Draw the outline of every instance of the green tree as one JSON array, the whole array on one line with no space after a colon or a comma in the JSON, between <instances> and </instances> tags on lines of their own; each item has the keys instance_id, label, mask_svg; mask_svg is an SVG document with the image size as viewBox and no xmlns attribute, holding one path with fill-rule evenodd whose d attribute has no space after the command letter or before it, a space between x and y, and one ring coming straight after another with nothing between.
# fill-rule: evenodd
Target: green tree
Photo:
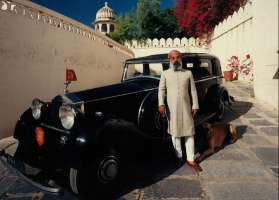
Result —
<instances>
[{"instance_id":1,"label":"green tree","mask_svg":"<svg viewBox=\"0 0 279 200\"><path fill-rule=\"evenodd\" d=\"M179 30L177 19L174 15L174 11L170 8L167 8L160 11L159 8L161 4L156 0L139 0L139 3L137 5L137 12L133 7L130 12L125 14L124 20L122 20L122 13L116 19L116 31L107 35L121 44L125 42L132 42L132 40L137 40L141 42L149 38L151 39L158 38L156 39L164 38L166 39L171 38L173 39L177 37L180 38L185 37L186 33L184 29Z\"/></svg>"},{"instance_id":2,"label":"green tree","mask_svg":"<svg viewBox=\"0 0 279 200\"><path fill-rule=\"evenodd\" d=\"M124 19L123 21L122 17L122 13L120 13L120 15L116 17L116 30L113 32L109 34L106 34L107 36L120 43L123 45L126 42L132 43L132 40L136 40L138 39L137 35L138 36L139 29L136 23L136 17L135 8L133 7L131 11L127 13L126 11Z\"/></svg>"},{"instance_id":3,"label":"green tree","mask_svg":"<svg viewBox=\"0 0 279 200\"><path fill-rule=\"evenodd\" d=\"M185 30L179 30L179 26L177 24L177 19L174 15L174 11L172 11L169 7L165 9L158 12L154 12L148 11L144 17L142 19L143 23L141 25L141 29L142 31L140 37L145 40L145 39L149 38L151 39L158 38L158 39L162 38L166 39L171 38L173 39L177 37L180 38L184 37L186 34Z\"/></svg>"},{"instance_id":4,"label":"green tree","mask_svg":"<svg viewBox=\"0 0 279 200\"><path fill-rule=\"evenodd\" d=\"M157 20L156 17L159 12L160 12L159 7L162 5L156 0L140 0L138 4L137 2L137 8L136 17L137 23L139 27L139 38L137 39L146 40L150 34L151 36L154 31L151 29L153 28L157 29L156 28L155 26L146 26L149 25Z\"/></svg>"}]
</instances>

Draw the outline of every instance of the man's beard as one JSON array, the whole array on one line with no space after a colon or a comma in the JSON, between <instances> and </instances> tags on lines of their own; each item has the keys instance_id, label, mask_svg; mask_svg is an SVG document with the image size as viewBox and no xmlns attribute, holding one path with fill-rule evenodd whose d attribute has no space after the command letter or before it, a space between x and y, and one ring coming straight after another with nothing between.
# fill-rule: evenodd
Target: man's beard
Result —
<instances>
[{"instance_id":1,"label":"man's beard","mask_svg":"<svg viewBox=\"0 0 279 200\"><path fill-rule=\"evenodd\" d=\"M170 67L173 68L174 71L178 71L177 70L182 68L182 61L180 64L178 61L174 61L176 62L172 64L170 61Z\"/></svg>"}]
</instances>

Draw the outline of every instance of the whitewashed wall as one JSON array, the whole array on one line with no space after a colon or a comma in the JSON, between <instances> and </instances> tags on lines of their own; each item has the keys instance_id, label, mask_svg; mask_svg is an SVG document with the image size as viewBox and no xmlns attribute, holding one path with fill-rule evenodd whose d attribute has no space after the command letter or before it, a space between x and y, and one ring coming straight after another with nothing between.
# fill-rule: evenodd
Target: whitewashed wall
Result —
<instances>
[{"instance_id":1,"label":"whitewashed wall","mask_svg":"<svg viewBox=\"0 0 279 200\"><path fill-rule=\"evenodd\" d=\"M169 38L166 41L164 38L158 39L156 38L152 40L151 39L147 39L147 41L142 44L137 41L133 41L132 44L127 43L126 42L124 46L130 49L135 53L135 57L140 57L158 54L168 53L173 50L177 50L181 52L182 53L190 53L188 52L194 53L192 52L199 53L208 53L209 51L204 44L204 41L199 39L200 38L191 38L187 39L185 37L181 39L177 38L173 39Z\"/></svg>"},{"instance_id":2,"label":"whitewashed wall","mask_svg":"<svg viewBox=\"0 0 279 200\"><path fill-rule=\"evenodd\" d=\"M244 8L240 8L239 11L230 16L222 22L215 26L213 37L209 46L209 52L219 57L220 61L221 61L222 71L228 71L227 66L229 58L233 56L237 56L241 62L246 59L246 55L248 54L251 56L251 60L253 60L253 55L252 51L254 47L253 46L253 37L251 36L252 30L252 26L253 19L252 12L251 3L247 3ZM243 77L240 73L237 77L241 80L245 80L250 81L251 77L247 78L248 77L243 78Z\"/></svg>"},{"instance_id":3,"label":"whitewashed wall","mask_svg":"<svg viewBox=\"0 0 279 200\"><path fill-rule=\"evenodd\" d=\"M1 76L0 81L0 139L7 137L12 135L16 123L21 114L29 107L33 98L38 98L44 101L49 101L57 95L62 93L65 87L66 77L66 68L75 70L77 77L77 82L72 82L69 86L69 91L74 91L87 89L120 82L122 76L123 66L122 62L126 60L134 57L134 53L130 50L98 32L80 23L58 13L26 0L14 0L12 1L0 0L0 72Z\"/></svg>"},{"instance_id":4,"label":"whitewashed wall","mask_svg":"<svg viewBox=\"0 0 279 200\"><path fill-rule=\"evenodd\" d=\"M240 9L227 19L217 25L214 30L214 34L209 48L209 52L219 57L222 67L222 71L227 71L226 67L228 63L228 59L233 55L238 56L241 62L246 59L246 55L250 54L253 65L253 70L248 78L240 73L238 77L241 80L250 81L250 78L254 80L255 97L278 107L278 79L273 78L278 69L278 0L253 0L246 4L245 7Z\"/></svg>"}]
</instances>

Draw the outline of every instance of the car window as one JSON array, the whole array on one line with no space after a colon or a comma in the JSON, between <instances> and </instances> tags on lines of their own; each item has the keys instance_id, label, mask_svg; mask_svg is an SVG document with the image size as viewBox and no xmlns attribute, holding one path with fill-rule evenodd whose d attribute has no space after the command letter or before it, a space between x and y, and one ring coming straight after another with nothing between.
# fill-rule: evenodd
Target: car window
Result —
<instances>
[{"instance_id":1,"label":"car window","mask_svg":"<svg viewBox=\"0 0 279 200\"><path fill-rule=\"evenodd\" d=\"M183 64L183 66L182 67L187 70L190 70L192 72L194 79L199 79L200 75L199 68L197 62L197 58L195 57L186 57L188 58L183 58L182 62Z\"/></svg>"},{"instance_id":2,"label":"car window","mask_svg":"<svg viewBox=\"0 0 279 200\"><path fill-rule=\"evenodd\" d=\"M220 61L217 59L215 59L215 64L216 68L215 66L216 71L216 75L219 75L217 76L222 75Z\"/></svg>"},{"instance_id":3,"label":"car window","mask_svg":"<svg viewBox=\"0 0 279 200\"><path fill-rule=\"evenodd\" d=\"M199 65L200 69L201 77L205 77L213 75L212 66L211 60L209 59L199 59Z\"/></svg>"},{"instance_id":4,"label":"car window","mask_svg":"<svg viewBox=\"0 0 279 200\"><path fill-rule=\"evenodd\" d=\"M161 74L163 70L166 70L168 63L150 63L146 64L128 64L127 67L126 75L124 79L128 79L134 77L143 76L156 77L160 78Z\"/></svg>"}]
</instances>

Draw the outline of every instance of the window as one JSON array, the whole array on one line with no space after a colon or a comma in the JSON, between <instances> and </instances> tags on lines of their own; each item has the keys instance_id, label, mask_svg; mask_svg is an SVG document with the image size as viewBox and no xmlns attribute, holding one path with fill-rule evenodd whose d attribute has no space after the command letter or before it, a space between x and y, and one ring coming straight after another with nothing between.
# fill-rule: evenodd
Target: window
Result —
<instances>
[{"instance_id":1,"label":"window","mask_svg":"<svg viewBox=\"0 0 279 200\"><path fill-rule=\"evenodd\" d=\"M196 79L200 78L199 68L198 67L197 62L197 58L195 57L185 57L187 58L182 58L182 62L183 66L182 67L187 70L190 70L192 72L194 79Z\"/></svg>"},{"instance_id":2,"label":"window","mask_svg":"<svg viewBox=\"0 0 279 200\"><path fill-rule=\"evenodd\" d=\"M199 63L201 76L202 77L212 76L212 64L210 59L199 59Z\"/></svg>"},{"instance_id":3,"label":"window","mask_svg":"<svg viewBox=\"0 0 279 200\"><path fill-rule=\"evenodd\" d=\"M158 63L140 64L128 64L128 67L125 78L126 79L139 76L149 76L156 77L160 78L162 71L168 69L169 65L169 63L167 62L165 63Z\"/></svg>"}]
</instances>

